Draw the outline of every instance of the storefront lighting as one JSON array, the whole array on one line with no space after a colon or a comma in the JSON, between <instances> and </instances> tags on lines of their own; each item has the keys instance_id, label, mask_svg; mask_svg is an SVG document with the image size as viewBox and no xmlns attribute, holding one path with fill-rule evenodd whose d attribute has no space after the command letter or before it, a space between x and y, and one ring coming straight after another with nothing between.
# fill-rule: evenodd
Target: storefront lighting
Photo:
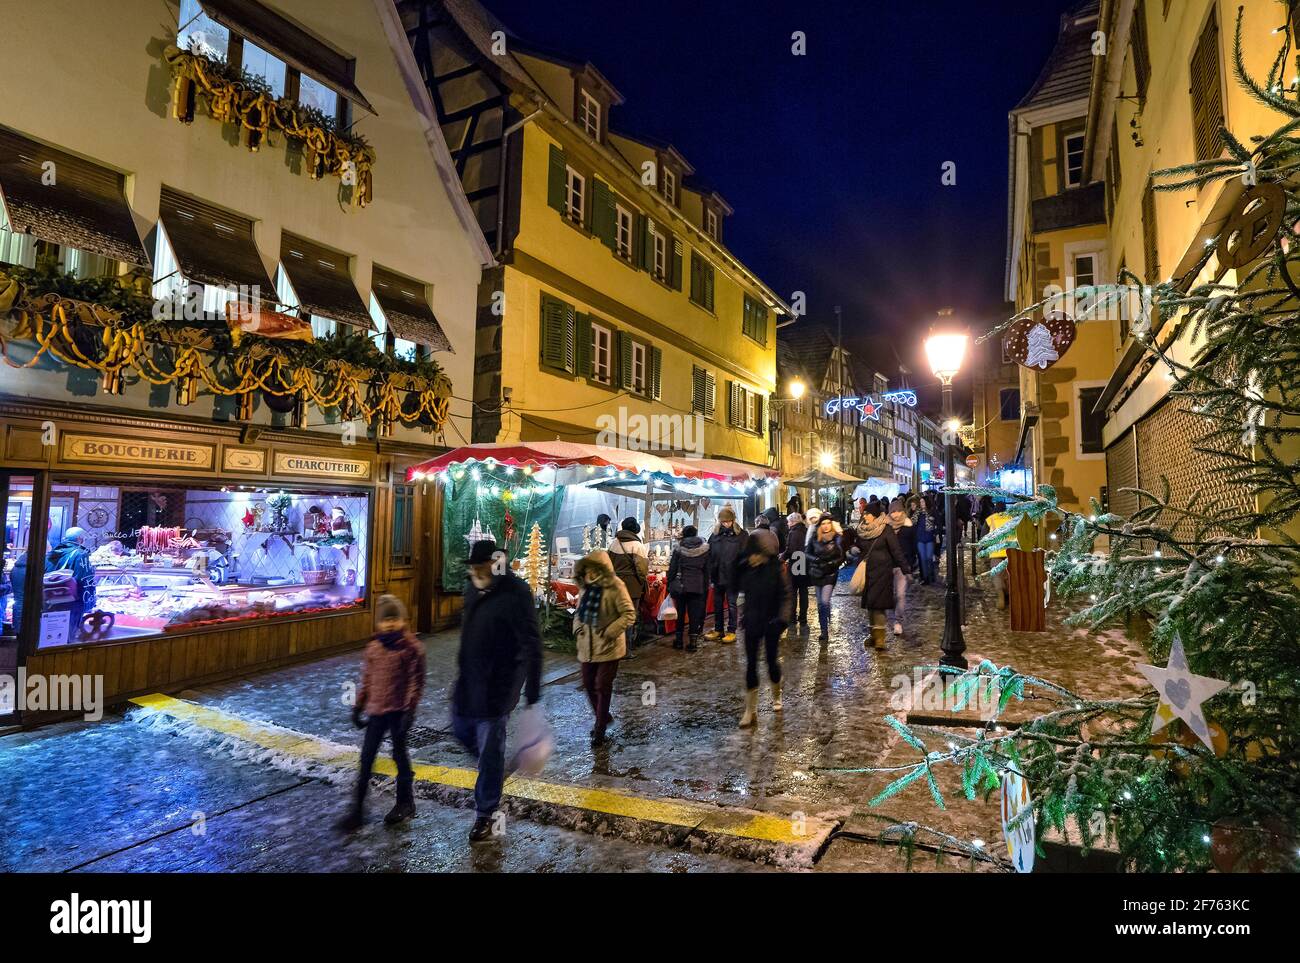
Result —
<instances>
[{"instance_id":1,"label":"storefront lighting","mask_svg":"<svg viewBox=\"0 0 1300 963\"><path fill-rule=\"evenodd\" d=\"M480 480L481 476L480 470L477 467L471 470L471 478L475 481Z\"/></svg>"},{"instance_id":2,"label":"storefront lighting","mask_svg":"<svg viewBox=\"0 0 1300 963\"><path fill-rule=\"evenodd\" d=\"M527 465L523 467L523 471L526 476L531 476L533 472L533 467Z\"/></svg>"}]
</instances>

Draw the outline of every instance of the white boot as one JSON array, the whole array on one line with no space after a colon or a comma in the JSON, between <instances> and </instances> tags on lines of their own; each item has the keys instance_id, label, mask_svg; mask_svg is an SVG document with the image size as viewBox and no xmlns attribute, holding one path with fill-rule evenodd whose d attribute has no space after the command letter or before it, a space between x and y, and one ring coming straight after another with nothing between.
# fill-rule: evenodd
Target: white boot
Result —
<instances>
[{"instance_id":1,"label":"white boot","mask_svg":"<svg viewBox=\"0 0 1300 963\"><path fill-rule=\"evenodd\" d=\"M894 626L894 634L897 636L901 636L903 633L903 626L901 621L895 621Z\"/></svg>"},{"instance_id":2,"label":"white boot","mask_svg":"<svg viewBox=\"0 0 1300 963\"><path fill-rule=\"evenodd\" d=\"M772 711L779 712L783 710L782 697L782 684L779 682L772 682Z\"/></svg>"},{"instance_id":3,"label":"white boot","mask_svg":"<svg viewBox=\"0 0 1300 963\"><path fill-rule=\"evenodd\" d=\"M756 725L757 717L758 688L746 690L745 710L739 725L742 728L747 728Z\"/></svg>"}]
</instances>

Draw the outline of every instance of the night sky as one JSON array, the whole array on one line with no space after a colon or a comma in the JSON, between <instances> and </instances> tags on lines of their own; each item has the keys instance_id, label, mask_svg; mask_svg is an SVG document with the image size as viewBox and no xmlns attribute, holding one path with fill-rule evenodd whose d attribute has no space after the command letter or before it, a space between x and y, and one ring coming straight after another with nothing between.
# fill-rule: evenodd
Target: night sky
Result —
<instances>
[{"instance_id":1,"label":"night sky","mask_svg":"<svg viewBox=\"0 0 1300 963\"><path fill-rule=\"evenodd\" d=\"M596 65L627 99L610 117L613 129L674 143L705 181L736 209L724 227L726 244L779 293L807 292L809 320L833 324L833 305L843 305L844 337L887 370L891 359L871 357L889 337L928 382L920 344L937 309L949 305L974 326L1002 317L1007 195L1007 113L1028 91L1053 47L1061 13L1080 0L911 0L792 3L767 0L660 0L612 5L606 0L483 0L519 39ZM791 55L791 34L798 29L807 35L807 55ZM941 186L941 165L956 162L956 187Z\"/></svg>"}]
</instances>

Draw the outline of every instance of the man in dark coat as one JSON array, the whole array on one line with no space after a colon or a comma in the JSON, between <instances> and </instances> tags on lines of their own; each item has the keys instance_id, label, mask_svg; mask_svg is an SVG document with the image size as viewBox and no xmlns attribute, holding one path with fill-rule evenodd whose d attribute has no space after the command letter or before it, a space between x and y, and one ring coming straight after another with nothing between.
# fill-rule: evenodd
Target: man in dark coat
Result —
<instances>
[{"instance_id":1,"label":"man in dark coat","mask_svg":"<svg viewBox=\"0 0 1300 963\"><path fill-rule=\"evenodd\" d=\"M787 518L788 534L782 559L788 565L797 604L797 622L802 627L807 627L808 595L809 581L807 571L805 548L807 541L808 527L802 514L793 511ZM796 565L796 552L799 558Z\"/></svg>"},{"instance_id":2,"label":"man in dark coat","mask_svg":"<svg viewBox=\"0 0 1300 963\"><path fill-rule=\"evenodd\" d=\"M505 773L506 722L518 702L521 685L529 707L539 702L542 655L538 620L530 587L511 571L502 553L499 557L494 541L475 542L468 561L469 573L465 587L457 677L452 696L452 725L455 736L478 757L479 769L475 787L476 818L469 836L472 843L485 840L493 833L493 815L500 803Z\"/></svg>"},{"instance_id":3,"label":"man in dark coat","mask_svg":"<svg viewBox=\"0 0 1300 963\"><path fill-rule=\"evenodd\" d=\"M735 565L743 542L743 533L737 525L735 511L729 507L725 506L719 510L717 526L709 538L710 577L712 583L715 620L715 630L704 636L709 640L735 641L737 624L738 587L736 581Z\"/></svg>"},{"instance_id":4,"label":"man in dark coat","mask_svg":"<svg viewBox=\"0 0 1300 963\"><path fill-rule=\"evenodd\" d=\"M791 620L793 612L793 590L790 577L780 558L780 545L771 530L758 529L752 532L747 537L737 565L737 581L746 598L744 625L746 660L746 694L745 711L739 726L746 727L755 725L758 699L758 673L757 664L759 645L763 644L769 677L772 687L772 710L782 711L781 670L779 659L779 642Z\"/></svg>"},{"instance_id":5,"label":"man in dark coat","mask_svg":"<svg viewBox=\"0 0 1300 963\"><path fill-rule=\"evenodd\" d=\"M762 514L769 519L769 527L773 533L777 536L779 546L783 548L786 544L788 536L788 526L785 517L781 514L777 508L773 507L765 510Z\"/></svg>"},{"instance_id":6,"label":"man in dark coat","mask_svg":"<svg viewBox=\"0 0 1300 963\"><path fill-rule=\"evenodd\" d=\"M94 568L90 561L90 551L83 544L87 534L83 529L74 526L67 529L60 544L53 548L46 557L45 574L67 571L74 582L73 592L76 598L69 604L70 616L68 642L74 643L80 640L82 621L85 613L95 609L97 602Z\"/></svg>"},{"instance_id":7,"label":"man in dark coat","mask_svg":"<svg viewBox=\"0 0 1300 963\"><path fill-rule=\"evenodd\" d=\"M861 565L866 566L866 587L861 597L861 607L870 610L872 640L876 648L883 649L886 643L886 611L895 607L895 599L893 569L898 568L905 574L910 573L910 565L901 548L897 537L886 515L872 516L858 526L857 539L862 555Z\"/></svg>"},{"instance_id":8,"label":"man in dark coat","mask_svg":"<svg viewBox=\"0 0 1300 963\"><path fill-rule=\"evenodd\" d=\"M607 550L615 573L624 583L637 614L637 620L626 631L626 641L629 648L635 643L640 622L640 604L648 584L648 549L639 537L640 525L634 517L628 516L622 520L619 530Z\"/></svg>"},{"instance_id":9,"label":"man in dark coat","mask_svg":"<svg viewBox=\"0 0 1300 963\"><path fill-rule=\"evenodd\" d=\"M673 648L694 652L703 630L706 600L709 586L709 546L699 535L695 526L687 525L682 530L682 537L672 554L667 575L667 584L678 613ZM684 631L689 620L689 637L683 645Z\"/></svg>"}]
</instances>

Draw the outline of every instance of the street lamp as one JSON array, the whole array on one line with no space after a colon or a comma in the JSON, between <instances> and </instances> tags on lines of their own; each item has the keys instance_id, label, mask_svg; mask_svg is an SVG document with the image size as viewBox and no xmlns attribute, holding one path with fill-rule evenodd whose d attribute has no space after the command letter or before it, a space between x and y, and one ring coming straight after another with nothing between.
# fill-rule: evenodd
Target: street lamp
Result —
<instances>
[{"instance_id":1,"label":"street lamp","mask_svg":"<svg viewBox=\"0 0 1300 963\"><path fill-rule=\"evenodd\" d=\"M802 398L806 391L806 385L801 379L797 378L790 383L789 388L791 398L797 400Z\"/></svg>"},{"instance_id":2,"label":"street lamp","mask_svg":"<svg viewBox=\"0 0 1300 963\"><path fill-rule=\"evenodd\" d=\"M951 489L955 479L953 433L954 414L952 400L952 382L959 371L966 351L968 335L950 330L931 334L924 345L932 373L941 381L945 429L943 449L945 487ZM966 648L961 625L960 602L956 580L960 570L958 561L954 493L950 490L945 493L945 532L947 567L944 631L941 646L943 653L940 664L965 669L969 666L963 654Z\"/></svg>"},{"instance_id":3,"label":"street lamp","mask_svg":"<svg viewBox=\"0 0 1300 963\"><path fill-rule=\"evenodd\" d=\"M828 469L834 467L836 459L834 453L829 450L823 450L819 456L819 464L824 469Z\"/></svg>"}]
</instances>

